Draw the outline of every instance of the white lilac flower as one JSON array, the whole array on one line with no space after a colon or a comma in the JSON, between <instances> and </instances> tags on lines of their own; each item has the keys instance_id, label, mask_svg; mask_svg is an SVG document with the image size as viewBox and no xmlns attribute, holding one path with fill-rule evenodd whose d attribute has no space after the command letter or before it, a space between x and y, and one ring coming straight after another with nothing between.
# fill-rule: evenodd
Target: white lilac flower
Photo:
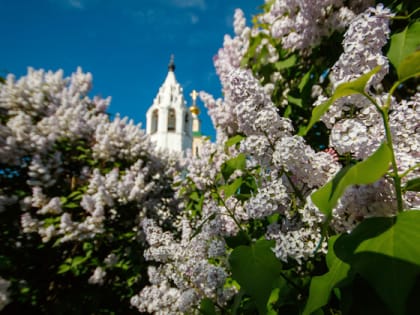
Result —
<instances>
[{"instance_id":1,"label":"white lilac flower","mask_svg":"<svg viewBox=\"0 0 420 315\"><path fill-rule=\"evenodd\" d=\"M245 207L250 218L263 218L275 213L283 213L288 207L290 202L289 197L286 190L286 187L281 180L277 180L273 181L270 181L266 187L260 188L257 194L249 199L246 204Z\"/></svg>"},{"instance_id":2,"label":"white lilac flower","mask_svg":"<svg viewBox=\"0 0 420 315\"><path fill-rule=\"evenodd\" d=\"M106 272L103 268L98 266L99 267L96 267L93 273L88 280L88 283L91 284L97 284L102 285L104 282L106 274Z\"/></svg>"},{"instance_id":3,"label":"white lilac flower","mask_svg":"<svg viewBox=\"0 0 420 315\"><path fill-rule=\"evenodd\" d=\"M313 257L318 252L326 254L327 248L327 242L321 237L321 231L319 227L305 227L295 230L287 231L283 231L278 224L273 224L269 226L266 234L267 238L275 240L275 246L273 250L277 258L287 263L291 259L295 260L298 264L301 264L309 258Z\"/></svg>"},{"instance_id":4,"label":"white lilac flower","mask_svg":"<svg viewBox=\"0 0 420 315\"><path fill-rule=\"evenodd\" d=\"M8 289L10 286L11 282L4 279L5 278L0 277L0 311L8 304L11 302L9 295Z\"/></svg>"},{"instance_id":5,"label":"white lilac flower","mask_svg":"<svg viewBox=\"0 0 420 315\"><path fill-rule=\"evenodd\" d=\"M276 143L276 148L273 154L273 161L276 166L280 167L294 175L293 176L294 180L306 184L310 188L322 186L336 174L341 166L334 160L332 156L325 152L316 152L304 142L303 138L296 136L292 137L285 137Z\"/></svg>"},{"instance_id":6,"label":"white lilac flower","mask_svg":"<svg viewBox=\"0 0 420 315\"><path fill-rule=\"evenodd\" d=\"M320 43L322 38L328 37L335 31L342 31L348 24L355 15L354 10L358 13L358 10L366 8L371 1L366 1L357 9L355 4L348 7L343 6L343 1L339 0L313 0L304 2L296 0L278 0L274 1L270 1L269 11L262 15L261 21L270 25L270 32L273 37L280 40L283 47L295 51L309 50Z\"/></svg>"},{"instance_id":7,"label":"white lilac flower","mask_svg":"<svg viewBox=\"0 0 420 315\"><path fill-rule=\"evenodd\" d=\"M391 12L388 8L384 8L383 4L378 4L376 8L370 8L365 11L352 20L344 36L343 45L344 51L333 67L330 77L335 87L341 83L350 81L368 72L377 66L381 66L381 70L370 79L367 89L371 86L376 87L382 80L387 73L389 67L387 58L382 53L382 48L387 44L390 31L389 26L389 22L392 16Z\"/></svg>"},{"instance_id":8,"label":"white lilac flower","mask_svg":"<svg viewBox=\"0 0 420 315\"><path fill-rule=\"evenodd\" d=\"M356 225L366 218L378 216L394 216L397 210L394 188L391 180L387 179L381 179L373 184L367 185L357 185L349 187L340 198L337 205L333 211L333 219L331 224L337 232L348 232L352 231Z\"/></svg>"}]
</instances>

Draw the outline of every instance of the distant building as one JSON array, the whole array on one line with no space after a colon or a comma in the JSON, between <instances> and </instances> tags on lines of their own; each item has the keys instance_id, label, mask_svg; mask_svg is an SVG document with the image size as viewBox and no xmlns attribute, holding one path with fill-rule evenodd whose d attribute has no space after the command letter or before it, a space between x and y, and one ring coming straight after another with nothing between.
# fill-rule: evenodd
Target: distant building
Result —
<instances>
[{"instance_id":1,"label":"distant building","mask_svg":"<svg viewBox=\"0 0 420 315\"><path fill-rule=\"evenodd\" d=\"M185 151L191 149L195 157L199 155L200 148L205 138L201 134L201 122L198 116L200 112L196 104L197 94L195 90L190 94L193 101L191 108L187 108L183 93L183 89L177 81L174 74L175 66L173 57L172 55L168 68L168 73L155 98L152 105L148 110L146 114L146 131L150 136L152 141L156 144L158 148L180 153Z\"/></svg>"},{"instance_id":2,"label":"distant building","mask_svg":"<svg viewBox=\"0 0 420 315\"><path fill-rule=\"evenodd\" d=\"M190 95L192 97L192 101L193 101L192 105L189 109L192 115L192 133L193 137L192 146L192 151L194 156L199 156L200 149L204 142L208 138L201 134L201 121L199 118L200 110L196 104L196 100L198 95L196 91L194 89Z\"/></svg>"}]
</instances>

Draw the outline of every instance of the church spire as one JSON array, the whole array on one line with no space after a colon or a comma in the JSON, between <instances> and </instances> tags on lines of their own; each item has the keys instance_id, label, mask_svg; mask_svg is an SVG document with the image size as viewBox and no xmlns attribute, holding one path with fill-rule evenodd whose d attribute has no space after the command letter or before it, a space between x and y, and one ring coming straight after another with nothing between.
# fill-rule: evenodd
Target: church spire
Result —
<instances>
[{"instance_id":1,"label":"church spire","mask_svg":"<svg viewBox=\"0 0 420 315\"><path fill-rule=\"evenodd\" d=\"M168 65L168 70L172 72L174 72L175 69L174 56L175 55L171 54L170 61Z\"/></svg>"},{"instance_id":2,"label":"church spire","mask_svg":"<svg viewBox=\"0 0 420 315\"><path fill-rule=\"evenodd\" d=\"M196 116L198 116L200 112L200 111L197 105L196 106L196 101L198 94L196 90L193 90L191 94L190 92L190 95L193 101L192 106L189 108L191 113Z\"/></svg>"},{"instance_id":3,"label":"church spire","mask_svg":"<svg viewBox=\"0 0 420 315\"><path fill-rule=\"evenodd\" d=\"M169 62L167 75L146 115L147 120L146 125L146 130L152 140L158 148L176 152L182 152L192 147L192 115L186 106L181 85L177 82L174 71L175 70L174 57L172 54Z\"/></svg>"}]
</instances>

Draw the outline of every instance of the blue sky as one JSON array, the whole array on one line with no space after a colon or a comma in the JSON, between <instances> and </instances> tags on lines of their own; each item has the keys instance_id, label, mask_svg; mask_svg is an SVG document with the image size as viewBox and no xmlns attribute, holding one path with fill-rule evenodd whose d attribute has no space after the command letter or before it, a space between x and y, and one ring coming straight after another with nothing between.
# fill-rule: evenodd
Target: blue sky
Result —
<instances>
[{"instance_id":1,"label":"blue sky","mask_svg":"<svg viewBox=\"0 0 420 315\"><path fill-rule=\"evenodd\" d=\"M233 34L232 18L235 8L242 7L249 23L252 16L259 12L258 7L264 0L0 0L0 19L2 26L2 36L0 48L0 75L4 76L8 72L21 76L25 74L29 66L38 69L54 70L63 69L67 77L80 65L84 71L93 73L93 95L112 96L110 112L128 116L145 128L145 112L152 102L167 73L167 66L171 54L175 55L176 77L184 89L184 96L189 104L191 89L204 90L218 97L222 94L220 84L213 65L213 57L222 46L224 34ZM214 137L214 131L202 105L199 104L202 110L203 133Z\"/></svg>"}]
</instances>

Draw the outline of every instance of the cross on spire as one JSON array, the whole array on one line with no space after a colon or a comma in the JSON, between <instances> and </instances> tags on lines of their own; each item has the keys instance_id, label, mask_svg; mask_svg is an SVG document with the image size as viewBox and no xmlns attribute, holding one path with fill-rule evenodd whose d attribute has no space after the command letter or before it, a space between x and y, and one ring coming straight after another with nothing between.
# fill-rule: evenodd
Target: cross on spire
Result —
<instances>
[{"instance_id":1,"label":"cross on spire","mask_svg":"<svg viewBox=\"0 0 420 315\"><path fill-rule=\"evenodd\" d=\"M168 70L174 72L175 68L174 58L174 54L171 54L170 61L168 65Z\"/></svg>"},{"instance_id":2,"label":"cross on spire","mask_svg":"<svg viewBox=\"0 0 420 315\"><path fill-rule=\"evenodd\" d=\"M190 94L191 97L193 101L193 105L195 106L196 105L196 101L198 94L196 90L193 90Z\"/></svg>"}]
</instances>

